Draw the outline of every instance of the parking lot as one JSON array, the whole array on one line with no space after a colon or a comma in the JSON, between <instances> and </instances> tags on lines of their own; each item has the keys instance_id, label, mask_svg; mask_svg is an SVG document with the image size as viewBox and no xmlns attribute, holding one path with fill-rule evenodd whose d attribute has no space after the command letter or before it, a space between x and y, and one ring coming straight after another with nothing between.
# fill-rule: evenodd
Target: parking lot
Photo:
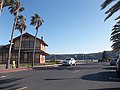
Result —
<instances>
[{"instance_id":1,"label":"parking lot","mask_svg":"<svg viewBox=\"0 0 120 90\"><path fill-rule=\"evenodd\" d=\"M102 63L93 63L81 64L74 66L67 66L51 67L45 68L47 67L42 67L34 68L33 70L29 71L25 71L9 73L0 73L0 89L3 90L21 90L22 87L22 90L120 90L120 79L116 77L115 68L114 66L110 66L109 63L104 62Z\"/></svg>"}]
</instances>

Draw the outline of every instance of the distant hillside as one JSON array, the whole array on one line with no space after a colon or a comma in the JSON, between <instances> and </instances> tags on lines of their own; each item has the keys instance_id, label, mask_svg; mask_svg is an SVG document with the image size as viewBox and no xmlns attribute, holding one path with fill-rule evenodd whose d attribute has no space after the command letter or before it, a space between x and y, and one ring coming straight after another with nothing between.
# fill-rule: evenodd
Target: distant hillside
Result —
<instances>
[{"instance_id":1,"label":"distant hillside","mask_svg":"<svg viewBox=\"0 0 120 90\"><path fill-rule=\"evenodd\" d=\"M51 54L48 56L46 56L46 60L55 60L53 59L58 60L64 60L66 58L75 58L77 60L87 60L100 59L102 58L102 53L104 52L98 52L100 53L96 53L82 54ZM106 51L107 56L110 58L116 58L118 54L118 52Z\"/></svg>"}]
</instances>

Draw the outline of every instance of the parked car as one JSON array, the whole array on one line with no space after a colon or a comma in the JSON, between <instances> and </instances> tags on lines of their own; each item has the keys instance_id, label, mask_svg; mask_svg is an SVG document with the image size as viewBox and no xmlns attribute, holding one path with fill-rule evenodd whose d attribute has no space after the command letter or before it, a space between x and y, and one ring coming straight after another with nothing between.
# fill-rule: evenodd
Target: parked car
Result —
<instances>
[{"instance_id":1,"label":"parked car","mask_svg":"<svg viewBox=\"0 0 120 90\"><path fill-rule=\"evenodd\" d=\"M116 66L117 59L114 59L110 61L110 65L112 66Z\"/></svg>"},{"instance_id":2,"label":"parked car","mask_svg":"<svg viewBox=\"0 0 120 90\"><path fill-rule=\"evenodd\" d=\"M72 65L70 66L75 65L76 65L76 60L73 58L67 58L69 59L65 59L62 63L62 65Z\"/></svg>"},{"instance_id":3,"label":"parked car","mask_svg":"<svg viewBox=\"0 0 120 90\"><path fill-rule=\"evenodd\" d=\"M120 77L120 58L118 58L116 64L116 72L118 77Z\"/></svg>"}]
</instances>

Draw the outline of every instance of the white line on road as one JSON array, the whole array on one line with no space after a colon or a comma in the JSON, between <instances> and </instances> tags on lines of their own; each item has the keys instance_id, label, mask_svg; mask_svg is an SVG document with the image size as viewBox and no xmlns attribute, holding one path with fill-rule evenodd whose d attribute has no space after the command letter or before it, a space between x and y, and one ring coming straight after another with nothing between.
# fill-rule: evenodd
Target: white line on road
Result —
<instances>
[{"instance_id":1,"label":"white line on road","mask_svg":"<svg viewBox=\"0 0 120 90\"><path fill-rule=\"evenodd\" d=\"M77 70L72 73L77 73L81 71L79 70Z\"/></svg>"},{"instance_id":2,"label":"white line on road","mask_svg":"<svg viewBox=\"0 0 120 90\"><path fill-rule=\"evenodd\" d=\"M27 88L28 87L23 87L16 89L17 90L23 90Z\"/></svg>"},{"instance_id":3,"label":"white line on road","mask_svg":"<svg viewBox=\"0 0 120 90\"><path fill-rule=\"evenodd\" d=\"M112 80L116 80L120 81L120 78L115 78L110 77L108 78Z\"/></svg>"},{"instance_id":4,"label":"white line on road","mask_svg":"<svg viewBox=\"0 0 120 90\"><path fill-rule=\"evenodd\" d=\"M7 76L0 76L0 78L5 78Z\"/></svg>"}]
</instances>

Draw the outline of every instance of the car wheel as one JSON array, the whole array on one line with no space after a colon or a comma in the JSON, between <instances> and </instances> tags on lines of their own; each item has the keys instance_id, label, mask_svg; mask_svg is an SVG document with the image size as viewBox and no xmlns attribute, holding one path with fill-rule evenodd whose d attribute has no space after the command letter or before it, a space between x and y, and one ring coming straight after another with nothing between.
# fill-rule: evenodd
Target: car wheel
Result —
<instances>
[{"instance_id":1,"label":"car wheel","mask_svg":"<svg viewBox=\"0 0 120 90\"><path fill-rule=\"evenodd\" d=\"M72 66L72 63L69 65Z\"/></svg>"}]
</instances>

